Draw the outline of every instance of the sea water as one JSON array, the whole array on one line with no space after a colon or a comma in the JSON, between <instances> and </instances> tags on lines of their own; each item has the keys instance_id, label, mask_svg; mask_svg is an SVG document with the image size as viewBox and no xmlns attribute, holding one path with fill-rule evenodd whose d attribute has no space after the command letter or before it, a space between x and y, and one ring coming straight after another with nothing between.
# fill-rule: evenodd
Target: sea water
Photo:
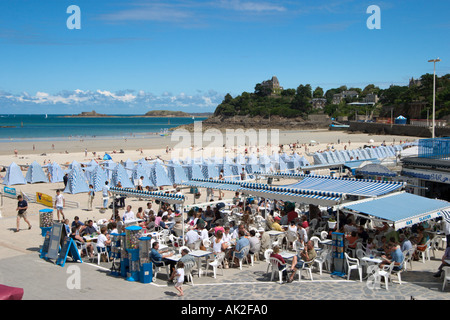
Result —
<instances>
[{"instance_id":1,"label":"sea water","mask_svg":"<svg viewBox=\"0 0 450 320\"><path fill-rule=\"evenodd\" d=\"M30 115L16 114L6 115L4 114L0 116L0 142L11 141L61 140L74 139L113 138L123 138L147 135L158 135L171 128L204 120L205 118L178 117L143 117L128 115L116 115L113 117L95 117L90 118L72 117L66 117L63 115Z\"/></svg>"}]
</instances>

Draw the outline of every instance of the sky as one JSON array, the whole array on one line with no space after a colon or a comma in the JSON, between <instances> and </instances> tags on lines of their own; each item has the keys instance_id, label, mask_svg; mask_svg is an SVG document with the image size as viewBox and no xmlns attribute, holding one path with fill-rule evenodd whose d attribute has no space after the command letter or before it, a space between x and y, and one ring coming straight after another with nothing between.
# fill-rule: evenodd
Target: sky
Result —
<instances>
[{"instance_id":1,"label":"sky","mask_svg":"<svg viewBox=\"0 0 450 320\"><path fill-rule=\"evenodd\" d=\"M0 5L0 113L74 114L94 110L101 113L116 114L143 114L150 110L178 110L188 112L213 112L228 92L234 97L244 92L253 92L256 84L276 76L284 88L296 88L301 84L309 84L314 88L320 86L325 90L343 85L362 88L371 83L385 89L391 85L407 85L411 77L417 78L426 73L433 73L433 64L427 61L439 57L442 61L436 64L437 76L450 73L449 16L450 2L438 0L381 0L212 0L200 1L186 0L164 1L138 0L1 0ZM373 4L380 9L379 19L372 21L374 11L366 11ZM80 9L79 17L67 9L74 4ZM367 21L379 23L380 29L370 29ZM68 28L68 23L79 22L80 29Z\"/></svg>"}]
</instances>

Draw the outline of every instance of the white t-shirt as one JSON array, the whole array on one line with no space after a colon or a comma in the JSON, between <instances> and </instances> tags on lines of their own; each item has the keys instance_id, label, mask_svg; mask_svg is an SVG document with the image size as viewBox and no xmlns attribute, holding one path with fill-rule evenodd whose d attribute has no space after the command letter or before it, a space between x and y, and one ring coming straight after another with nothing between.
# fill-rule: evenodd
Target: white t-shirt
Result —
<instances>
[{"instance_id":1,"label":"white t-shirt","mask_svg":"<svg viewBox=\"0 0 450 320\"><path fill-rule=\"evenodd\" d=\"M177 282L179 283L183 283L184 281L184 269L182 268L178 268L177 271L178 276L177 278Z\"/></svg>"},{"instance_id":2,"label":"white t-shirt","mask_svg":"<svg viewBox=\"0 0 450 320\"><path fill-rule=\"evenodd\" d=\"M64 196L61 194L60 194L56 196L56 206L61 207L63 207L64 200Z\"/></svg>"},{"instance_id":3,"label":"white t-shirt","mask_svg":"<svg viewBox=\"0 0 450 320\"><path fill-rule=\"evenodd\" d=\"M306 230L303 228L302 228L298 230L299 236L300 234L300 239L303 239L304 243L308 242L308 236Z\"/></svg>"},{"instance_id":4,"label":"white t-shirt","mask_svg":"<svg viewBox=\"0 0 450 320\"><path fill-rule=\"evenodd\" d=\"M214 239L213 244L213 251L216 252L221 252L222 250L222 245L224 242L223 237L217 244L216 239Z\"/></svg>"},{"instance_id":5,"label":"white t-shirt","mask_svg":"<svg viewBox=\"0 0 450 320\"><path fill-rule=\"evenodd\" d=\"M195 231L193 230L191 230L187 232L185 236L186 238L186 243L188 244L192 244L199 240L200 238L199 234Z\"/></svg>"},{"instance_id":6,"label":"white t-shirt","mask_svg":"<svg viewBox=\"0 0 450 320\"><path fill-rule=\"evenodd\" d=\"M101 234L98 236L97 243L97 247L103 247L101 248L105 247L105 242L107 241L107 237L103 234Z\"/></svg>"},{"instance_id":7,"label":"white t-shirt","mask_svg":"<svg viewBox=\"0 0 450 320\"><path fill-rule=\"evenodd\" d=\"M206 229L202 229L201 234L200 232L200 236L202 240L207 239L209 238L208 231Z\"/></svg>"},{"instance_id":8,"label":"white t-shirt","mask_svg":"<svg viewBox=\"0 0 450 320\"><path fill-rule=\"evenodd\" d=\"M108 185L104 185L102 188L102 194L104 198L105 196L105 198L109 196L108 191L109 193L110 187Z\"/></svg>"},{"instance_id":9,"label":"white t-shirt","mask_svg":"<svg viewBox=\"0 0 450 320\"><path fill-rule=\"evenodd\" d=\"M225 241L223 242L230 242L232 238L232 236L229 232L228 234L223 233L223 237L221 238Z\"/></svg>"},{"instance_id":10,"label":"white t-shirt","mask_svg":"<svg viewBox=\"0 0 450 320\"><path fill-rule=\"evenodd\" d=\"M125 213L124 211L123 220L125 221L129 220L133 220L135 219L135 215L133 211L126 211Z\"/></svg>"}]
</instances>

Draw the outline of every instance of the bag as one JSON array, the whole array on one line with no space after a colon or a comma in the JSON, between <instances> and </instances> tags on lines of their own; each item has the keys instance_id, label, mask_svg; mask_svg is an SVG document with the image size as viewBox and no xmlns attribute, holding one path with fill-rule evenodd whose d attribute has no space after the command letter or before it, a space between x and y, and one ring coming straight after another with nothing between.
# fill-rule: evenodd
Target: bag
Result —
<instances>
[{"instance_id":1,"label":"bag","mask_svg":"<svg viewBox=\"0 0 450 320\"><path fill-rule=\"evenodd\" d=\"M422 251L422 252L426 250L427 246L428 245L417 245L417 250Z\"/></svg>"}]
</instances>

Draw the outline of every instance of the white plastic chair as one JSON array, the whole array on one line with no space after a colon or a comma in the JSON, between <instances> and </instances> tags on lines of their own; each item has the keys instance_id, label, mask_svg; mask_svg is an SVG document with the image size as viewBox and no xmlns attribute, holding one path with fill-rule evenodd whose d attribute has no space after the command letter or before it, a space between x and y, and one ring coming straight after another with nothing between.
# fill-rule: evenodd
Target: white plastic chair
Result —
<instances>
[{"instance_id":1,"label":"white plastic chair","mask_svg":"<svg viewBox=\"0 0 450 320\"><path fill-rule=\"evenodd\" d=\"M259 256L260 248L260 243L254 248L254 252L249 252L250 259L251 261L251 265L254 266L254 261L255 261L259 259L255 259L255 257L257 258Z\"/></svg>"},{"instance_id":2,"label":"white plastic chair","mask_svg":"<svg viewBox=\"0 0 450 320\"><path fill-rule=\"evenodd\" d=\"M272 267L271 280L272 282L274 277L274 274L278 273L277 272L278 270L279 283L281 284L283 280L282 277L283 272L287 269L286 264L282 270L279 269L279 265L283 265L281 261L279 259L272 257L270 257L269 260Z\"/></svg>"},{"instance_id":3,"label":"white plastic chair","mask_svg":"<svg viewBox=\"0 0 450 320\"><path fill-rule=\"evenodd\" d=\"M362 282L362 268L360 264L358 259L349 257L349 256L345 251L344 253L345 257L347 266L347 280L351 279L350 278L350 275L352 270L358 270L359 275L360 279L360 282Z\"/></svg>"},{"instance_id":4,"label":"white plastic chair","mask_svg":"<svg viewBox=\"0 0 450 320\"><path fill-rule=\"evenodd\" d=\"M303 270L307 271L308 275L309 274L311 281L313 281L312 269L313 265L314 264L316 259L314 259L312 260L307 262L302 260L303 261L303 265L302 268L298 269L299 283L301 280L301 274Z\"/></svg>"},{"instance_id":5,"label":"white plastic chair","mask_svg":"<svg viewBox=\"0 0 450 320\"><path fill-rule=\"evenodd\" d=\"M442 269L444 272L444 278L443 282L442 291L444 291L447 283L448 282L450 281L450 267L446 266Z\"/></svg>"},{"instance_id":6,"label":"white plastic chair","mask_svg":"<svg viewBox=\"0 0 450 320\"><path fill-rule=\"evenodd\" d=\"M314 236L310 238L310 242L311 240L314 244L314 249L316 250L320 250L321 248L320 249L319 244L321 240L319 237L315 236Z\"/></svg>"},{"instance_id":7,"label":"white plastic chair","mask_svg":"<svg viewBox=\"0 0 450 320\"><path fill-rule=\"evenodd\" d=\"M327 260L328 250L323 250L320 254L314 261L318 265L319 269L320 276L321 274L322 276L323 265L327 263Z\"/></svg>"},{"instance_id":8,"label":"white plastic chair","mask_svg":"<svg viewBox=\"0 0 450 320\"><path fill-rule=\"evenodd\" d=\"M97 264L100 265L101 257L103 255L105 255L107 258L107 262L109 262L109 255L106 247L99 247L96 245L94 245L94 254L93 258L97 257Z\"/></svg>"},{"instance_id":9,"label":"white plastic chair","mask_svg":"<svg viewBox=\"0 0 450 320\"><path fill-rule=\"evenodd\" d=\"M244 258L247 262L247 264L249 264L247 256L249 252L250 247L248 246L244 246L239 252L233 251L233 255L232 260L234 265L235 262L235 258L238 258L239 262L239 266L240 270L242 270L242 266ZM235 255L238 254L242 254L242 258L239 258Z\"/></svg>"},{"instance_id":10,"label":"white plastic chair","mask_svg":"<svg viewBox=\"0 0 450 320\"><path fill-rule=\"evenodd\" d=\"M398 281L400 285L402 284L401 277L401 273L404 271L406 271L406 260L405 253L403 253L403 258L401 262L401 264L402 268L400 270L396 270L394 269L395 265L395 263L391 272L391 274L393 274L397 275Z\"/></svg>"},{"instance_id":11,"label":"white plastic chair","mask_svg":"<svg viewBox=\"0 0 450 320\"><path fill-rule=\"evenodd\" d=\"M193 287L194 285L192 273L192 270L195 266L196 265L194 261L186 261L188 262L184 263L184 273L186 277L187 275L188 281L192 282L191 283Z\"/></svg>"},{"instance_id":12,"label":"white plastic chair","mask_svg":"<svg viewBox=\"0 0 450 320\"><path fill-rule=\"evenodd\" d=\"M431 244L431 240L429 240L425 243L426 247L425 251L420 251L419 249L419 255L422 259L423 264L424 263L428 260L429 261L431 260L430 256Z\"/></svg>"},{"instance_id":13,"label":"white plastic chair","mask_svg":"<svg viewBox=\"0 0 450 320\"><path fill-rule=\"evenodd\" d=\"M326 231L322 231L321 230L320 237L322 241L327 239L328 235L328 232Z\"/></svg>"},{"instance_id":14,"label":"white plastic chair","mask_svg":"<svg viewBox=\"0 0 450 320\"><path fill-rule=\"evenodd\" d=\"M214 278L216 278L217 268L221 268L222 270L222 277L224 272L223 269L223 262L225 257L225 253L221 252L222 253L217 254L214 260L213 261L208 263L207 266L206 273L208 270L210 265L213 268Z\"/></svg>"},{"instance_id":15,"label":"white plastic chair","mask_svg":"<svg viewBox=\"0 0 450 320\"><path fill-rule=\"evenodd\" d=\"M264 256L265 260L268 264L266 272L267 273L269 272L269 268L271 267L270 259L270 255L273 253L273 249L267 249L266 251L265 249Z\"/></svg>"},{"instance_id":16,"label":"white plastic chair","mask_svg":"<svg viewBox=\"0 0 450 320\"><path fill-rule=\"evenodd\" d=\"M391 277L391 274L394 266L394 262L393 262L389 265L384 265L382 269L378 271L378 277L383 277L385 282L386 290L388 290L388 283ZM379 278L378 281L380 280Z\"/></svg>"},{"instance_id":17,"label":"white plastic chair","mask_svg":"<svg viewBox=\"0 0 450 320\"><path fill-rule=\"evenodd\" d=\"M203 242L203 246L208 250L211 249L211 240L209 239L203 239L202 244Z\"/></svg>"},{"instance_id":18,"label":"white plastic chair","mask_svg":"<svg viewBox=\"0 0 450 320\"><path fill-rule=\"evenodd\" d=\"M170 276L169 265L165 265L167 264L163 261L159 261L157 262L152 259L153 271L153 282L156 280L158 272L159 272L161 268L165 268L166 269L166 273L169 280ZM159 264L160 264L160 266L156 265Z\"/></svg>"}]
</instances>

